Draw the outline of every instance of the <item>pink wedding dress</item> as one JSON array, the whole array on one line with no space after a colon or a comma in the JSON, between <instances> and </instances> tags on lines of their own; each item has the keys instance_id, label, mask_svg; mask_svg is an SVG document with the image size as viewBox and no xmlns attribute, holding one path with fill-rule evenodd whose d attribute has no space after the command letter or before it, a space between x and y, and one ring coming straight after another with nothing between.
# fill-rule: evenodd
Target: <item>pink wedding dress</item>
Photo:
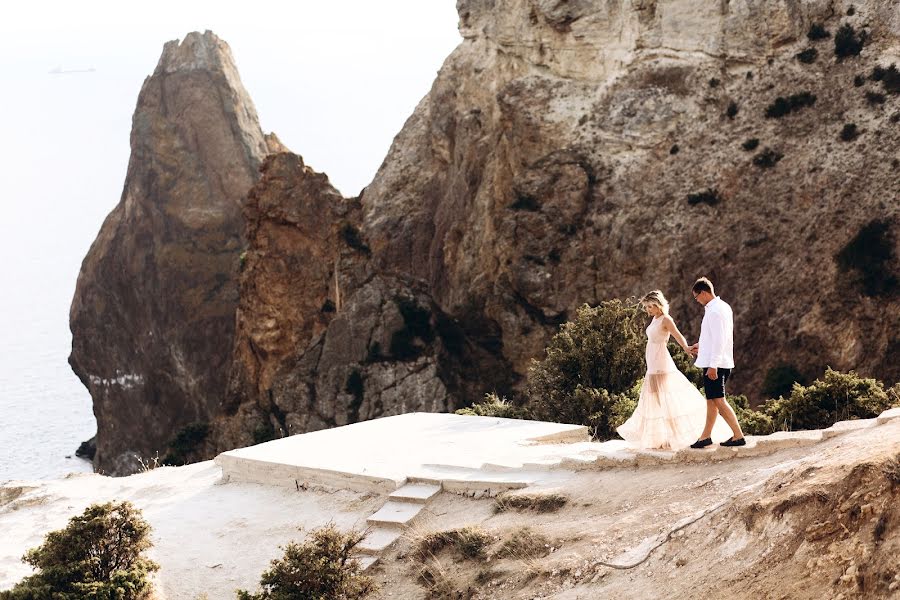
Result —
<instances>
[{"instance_id":1,"label":"pink wedding dress","mask_svg":"<svg viewBox=\"0 0 900 600\"><path fill-rule=\"evenodd\" d=\"M706 400L703 395L677 368L666 346L670 334L664 329L661 316L652 320L646 331L648 338L646 350L647 373L644 378L637 407L631 417L616 429L621 437L632 445L647 449L664 449L675 450L686 447L698 439L704 428L706 417ZM720 415L713 428L712 438L715 443L732 438L731 429Z\"/></svg>"}]
</instances>

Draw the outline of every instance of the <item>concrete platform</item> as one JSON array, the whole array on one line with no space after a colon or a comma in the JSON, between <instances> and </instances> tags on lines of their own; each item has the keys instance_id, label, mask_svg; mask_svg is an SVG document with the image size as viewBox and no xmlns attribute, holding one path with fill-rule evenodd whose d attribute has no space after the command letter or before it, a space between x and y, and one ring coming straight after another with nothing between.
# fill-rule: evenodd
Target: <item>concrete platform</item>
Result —
<instances>
[{"instance_id":1,"label":"concrete platform","mask_svg":"<svg viewBox=\"0 0 900 600\"><path fill-rule=\"evenodd\" d=\"M576 446L588 442L588 428L583 426L522 420L429 413L412 413L362 422L342 427L298 435L220 454L214 461L222 468L223 480L255 482L301 488L312 485L363 491L392 492L409 481L438 484L451 491L482 490L487 491L523 487L528 481L520 476L526 463L550 462L556 464Z\"/></svg>"}]
</instances>

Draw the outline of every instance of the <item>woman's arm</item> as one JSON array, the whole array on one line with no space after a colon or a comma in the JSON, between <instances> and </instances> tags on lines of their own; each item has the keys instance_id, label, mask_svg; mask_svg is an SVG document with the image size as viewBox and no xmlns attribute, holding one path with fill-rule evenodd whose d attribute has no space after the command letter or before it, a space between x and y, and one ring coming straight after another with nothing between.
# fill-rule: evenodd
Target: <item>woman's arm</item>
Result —
<instances>
[{"instance_id":1,"label":"woman's arm","mask_svg":"<svg viewBox=\"0 0 900 600\"><path fill-rule=\"evenodd\" d=\"M673 319L668 315L663 316L663 326L673 337L678 344L683 348L685 352L692 356L691 349L687 342L687 341L678 329Z\"/></svg>"}]
</instances>

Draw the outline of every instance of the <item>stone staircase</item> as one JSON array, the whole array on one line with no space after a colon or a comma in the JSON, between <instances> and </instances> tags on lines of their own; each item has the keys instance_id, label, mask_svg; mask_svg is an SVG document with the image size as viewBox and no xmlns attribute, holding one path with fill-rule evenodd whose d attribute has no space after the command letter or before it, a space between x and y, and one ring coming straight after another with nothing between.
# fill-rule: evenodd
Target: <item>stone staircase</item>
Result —
<instances>
[{"instance_id":1,"label":"stone staircase","mask_svg":"<svg viewBox=\"0 0 900 600\"><path fill-rule=\"evenodd\" d=\"M417 480L413 479L388 495L388 499L384 506L367 519L368 528L366 537L356 548L359 554L358 558L364 570L375 564L382 555L402 536L405 531L420 515L428 502L443 490L439 480Z\"/></svg>"}]
</instances>

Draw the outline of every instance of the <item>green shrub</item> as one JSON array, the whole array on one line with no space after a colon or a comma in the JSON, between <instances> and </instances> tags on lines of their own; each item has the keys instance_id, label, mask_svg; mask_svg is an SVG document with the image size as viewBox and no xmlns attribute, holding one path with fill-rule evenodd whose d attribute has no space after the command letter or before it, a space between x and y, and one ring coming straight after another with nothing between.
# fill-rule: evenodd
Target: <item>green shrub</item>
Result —
<instances>
[{"instance_id":1,"label":"green shrub","mask_svg":"<svg viewBox=\"0 0 900 600\"><path fill-rule=\"evenodd\" d=\"M144 598L151 592L148 576L160 567L141 555L152 545L149 539L150 527L142 518L140 511L127 502L90 505L81 515L72 518L64 529L49 533L42 545L27 552L23 560L35 568L35 573L25 578L10 590L0 592L0 600L134 600Z\"/></svg>"},{"instance_id":2,"label":"green shrub","mask_svg":"<svg viewBox=\"0 0 900 600\"><path fill-rule=\"evenodd\" d=\"M834 52L839 61L852 56L859 55L863 48L866 36L864 32L857 33L851 25L845 23L838 30L835 35L834 42Z\"/></svg>"},{"instance_id":3,"label":"green shrub","mask_svg":"<svg viewBox=\"0 0 900 600\"><path fill-rule=\"evenodd\" d=\"M521 194L517 196L516 201L508 207L511 210L533 212L539 212L541 207L540 203L532 196Z\"/></svg>"},{"instance_id":4,"label":"green shrub","mask_svg":"<svg viewBox=\"0 0 900 600\"><path fill-rule=\"evenodd\" d=\"M177 466L186 464L190 455L194 452L199 449L208 436L210 431L210 425L207 423L192 423L179 430L169 444L169 450L162 461L164 465L172 465Z\"/></svg>"},{"instance_id":5,"label":"green shrub","mask_svg":"<svg viewBox=\"0 0 900 600\"><path fill-rule=\"evenodd\" d=\"M756 155L754 156L752 161L755 166L766 169L774 167L783 157L783 154L770 148L765 148Z\"/></svg>"},{"instance_id":6,"label":"green shrub","mask_svg":"<svg viewBox=\"0 0 900 600\"><path fill-rule=\"evenodd\" d=\"M807 380L802 375L793 365L781 364L768 370L763 385L763 392L767 398L774 398L789 395L795 383L805 384Z\"/></svg>"},{"instance_id":7,"label":"green shrub","mask_svg":"<svg viewBox=\"0 0 900 600\"><path fill-rule=\"evenodd\" d=\"M727 400L734 410L743 432L748 435L767 435L773 433L775 429L774 423L771 417L763 412L751 408L748 399L743 395L728 395Z\"/></svg>"},{"instance_id":8,"label":"green shrub","mask_svg":"<svg viewBox=\"0 0 900 600\"><path fill-rule=\"evenodd\" d=\"M780 118L789 114L814 105L817 99L817 97L809 92L805 91L785 97L778 97L766 108L765 115L766 118Z\"/></svg>"},{"instance_id":9,"label":"green shrub","mask_svg":"<svg viewBox=\"0 0 900 600\"><path fill-rule=\"evenodd\" d=\"M606 419L606 424L611 436L634 412L637 406L640 395L640 390L643 383L643 378L640 378L628 391L618 394L614 394L610 396L608 412ZM602 414L596 413L591 416L592 427L597 428L603 423ZM702 375L702 371L693 367L699 373Z\"/></svg>"},{"instance_id":10,"label":"green shrub","mask_svg":"<svg viewBox=\"0 0 900 600\"><path fill-rule=\"evenodd\" d=\"M371 256L371 250L368 245L364 242L357 227L348 222L341 227L340 234L345 243L351 248L367 256Z\"/></svg>"},{"instance_id":11,"label":"green shrub","mask_svg":"<svg viewBox=\"0 0 900 600\"><path fill-rule=\"evenodd\" d=\"M885 91L892 94L900 94L900 73L895 64L891 64L887 69L882 69L879 80L882 84Z\"/></svg>"},{"instance_id":12,"label":"green shrub","mask_svg":"<svg viewBox=\"0 0 900 600\"><path fill-rule=\"evenodd\" d=\"M894 239L890 221L876 219L863 226L859 231L835 257L838 267L842 272L853 275L850 283L861 287L864 295L873 297L894 295L900 289L900 285L892 267L895 258Z\"/></svg>"},{"instance_id":13,"label":"green shrub","mask_svg":"<svg viewBox=\"0 0 900 600\"><path fill-rule=\"evenodd\" d=\"M733 119L739 113L739 108L736 102L732 101L727 105L726 111L726 115L729 119Z\"/></svg>"},{"instance_id":14,"label":"green shrub","mask_svg":"<svg viewBox=\"0 0 900 600\"><path fill-rule=\"evenodd\" d=\"M893 386L885 391L887 395L889 404L892 408L896 407L900 407L900 381Z\"/></svg>"},{"instance_id":15,"label":"green shrub","mask_svg":"<svg viewBox=\"0 0 900 600\"><path fill-rule=\"evenodd\" d=\"M643 320L636 306L617 300L609 300L595 307L584 305L578 309L573 320L562 325L560 331L552 338L543 361L534 360L529 370L527 391L529 411L534 419L594 426L597 437L604 439L613 437L614 432L609 423L610 410L617 401L616 395L628 391L644 371L644 349Z\"/></svg>"},{"instance_id":16,"label":"green shrub","mask_svg":"<svg viewBox=\"0 0 900 600\"><path fill-rule=\"evenodd\" d=\"M746 140L742 144L742 149L746 151L750 151L754 150L758 147L759 143L759 138L751 138Z\"/></svg>"},{"instance_id":17,"label":"green shrub","mask_svg":"<svg viewBox=\"0 0 900 600\"><path fill-rule=\"evenodd\" d=\"M360 565L353 557L354 550L366 534L354 531L346 533L339 531L335 525L331 524L312 532L310 538L301 544L291 543L286 547L283 558L272 560L269 570L264 572L260 579L261 590L254 595L242 589L237 591L238 600L304 600L337 599L353 600L367 597L377 589L373 579L362 574Z\"/></svg>"},{"instance_id":18,"label":"green shrub","mask_svg":"<svg viewBox=\"0 0 900 600\"><path fill-rule=\"evenodd\" d=\"M867 101L871 106L882 105L886 102L886 98L884 94L870 91L866 91L865 96Z\"/></svg>"},{"instance_id":19,"label":"green shrub","mask_svg":"<svg viewBox=\"0 0 900 600\"><path fill-rule=\"evenodd\" d=\"M688 205L695 205L700 203L704 203L712 206L721 202L721 197L717 189L709 188L707 190L688 194L687 199Z\"/></svg>"},{"instance_id":20,"label":"green shrub","mask_svg":"<svg viewBox=\"0 0 900 600\"><path fill-rule=\"evenodd\" d=\"M495 393L487 393L481 403L472 404L472 406L456 410L455 414L461 415L494 417L518 419L529 419L528 411L523 407L514 405L508 401L505 397L501 398Z\"/></svg>"},{"instance_id":21,"label":"green shrub","mask_svg":"<svg viewBox=\"0 0 900 600\"><path fill-rule=\"evenodd\" d=\"M395 304L403 319L404 326L392 334L389 350L391 355L398 360L411 360L417 358L424 350L426 345L434 340L434 330L431 324L431 311L419 305L416 299L399 296L394 299Z\"/></svg>"},{"instance_id":22,"label":"green shrub","mask_svg":"<svg viewBox=\"0 0 900 600\"><path fill-rule=\"evenodd\" d=\"M884 389L883 384L875 379L859 377L855 372L841 373L828 368L823 379L814 381L810 386L795 385L789 397L769 400L762 406L762 412L771 417L776 429L791 430L817 429L826 428L838 421L875 417L891 406L891 399Z\"/></svg>"},{"instance_id":23,"label":"green shrub","mask_svg":"<svg viewBox=\"0 0 900 600\"><path fill-rule=\"evenodd\" d=\"M829 38L832 35L822 26L824 25L817 23L811 24L811 26L807 34L808 39L812 41L816 41Z\"/></svg>"},{"instance_id":24,"label":"green shrub","mask_svg":"<svg viewBox=\"0 0 900 600\"><path fill-rule=\"evenodd\" d=\"M808 64L814 63L818 56L818 52L815 48L812 47L805 49L797 54L796 57L801 63Z\"/></svg>"},{"instance_id":25,"label":"green shrub","mask_svg":"<svg viewBox=\"0 0 900 600\"><path fill-rule=\"evenodd\" d=\"M849 142L854 140L859 137L860 133L855 123L849 123L844 125L840 134L840 138L842 141Z\"/></svg>"}]
</instances>

